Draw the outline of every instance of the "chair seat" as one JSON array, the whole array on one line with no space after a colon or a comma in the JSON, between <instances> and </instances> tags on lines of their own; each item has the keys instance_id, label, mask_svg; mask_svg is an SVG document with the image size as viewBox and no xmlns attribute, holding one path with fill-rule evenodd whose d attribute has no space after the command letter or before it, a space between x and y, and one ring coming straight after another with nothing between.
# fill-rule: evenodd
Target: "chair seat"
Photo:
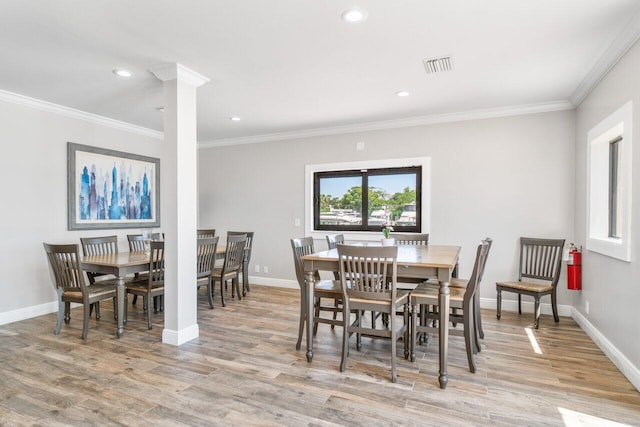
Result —
<instances>
[{"instance_id":1,"label":"chair seat","mask_svg":"<svg viewBox=\"0 0 640 427\"><path fill-rule=\"evenodd\" d=\"M420 284L410 295L412 299L415 298L424 300L429 299L433 300L433 305L437 305L439 296L439 284L427 283ZM466 289L459 287L450 287L450 306L453 308L462 308L462 306Z\"/></svg>"},{"instance_id":2,"label":"chair seat","mask_svg":"<svg viewBox=\"0 0 640 427\"><path fill-rule=\"evenodd\" d=\"M126 285L127 292L134 293L146 294L148 290L147 283L138 282L134 282ZM151 289L151 293L160 293L164 292L164 284L159 284L157 285L153 285Z\"/></svg>"},{"instance_id":3,"label":"chair seat","mask_svg":"<svg viewBox=\"0 0 640 427\"><path fill-rule=\"evenodd\" d=\"M553 286L550 284L545 284L529 282L517 281L511 281L509 282L497 282L496 285L505 288L517 289L518 290L541 293L539 292L550 292L553 290Z\"/></svg>"},{"instance_id":4,"label":"chair seat","mask_svg":"<svg viewBox=\"0 0 640 427\"><path fill-rule=\"evenodd\" d=\"M225 271L224 276L225 277L221 277L222 273L222 268L214 268L214 269L211 275L217 280L225 279L231 279L237 277L238 273L238 270Z\"/></svg>"},{"instance_id":5,"label":"chair seat","mask_svg":"<svg viewBox=\"0 0 640 427\"><path fill-rule=\"evenodd\" d=\"M97 299L104 299L109 297L109 295L116 297L116 290L113 283L101 283L99 282L94 284L86 287L89 293L89 300ZM63 292L62 297L63 301L83 303L82 291L73 291L67 291ZM111 282L110 280L104 282Z\"/></svg>"},{"instance_id":6,"label":"chair seat","mask_svg":"<svg viewBox=\"0 0 640 427\"><path fill-rule=\"evenodd\" d=\"M314 285L314 290L317 291L330 292L334 292L341 295L342 294L342 290L340 281L332 280L319 280Z\"/></svg>"},{"instance_id":7,"label":"chair seat","mask_svg":"<svg viewBox=\"0 0 640 427\"><path fill-rule=\"evenodd\" d=\"M450 288L466 288L468 283L468 279L466 279L452 278L449 285Z\"/></svg>"}]
</instances>

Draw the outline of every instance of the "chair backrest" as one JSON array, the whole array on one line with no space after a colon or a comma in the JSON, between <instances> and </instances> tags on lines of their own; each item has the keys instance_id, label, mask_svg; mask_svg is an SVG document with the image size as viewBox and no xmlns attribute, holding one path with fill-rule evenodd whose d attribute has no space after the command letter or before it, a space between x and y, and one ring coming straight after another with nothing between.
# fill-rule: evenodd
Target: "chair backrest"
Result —
<instances>
[{"instance_id":1,"label":"chair backrest","mask_svg":"<svg viewBox=\"0 0 640 427\"><path fill-rule=\"evenodd\" d=\"M127 237L130 252L134 252L139 251L144 251L144 240L142 234L128 234Z\"/></svg>"},{"instance_id":2,"label":"chair backrest","mask_svg":"<svg viewBox=\"0 0 640 427\"><path fill-rule=\"evenodd\" d=\"M214 267L216 250L219 239L219 237L202 237L197 239L197 277L198 279L210 276Z\"/></svg>"},{"instance_id":3,"label":"chair backrest","mask_svg":"<svg viewBox=\"0 0 640 427\"><path fill-rule=\"evenodd\" d=\"M117 235L112 236L96 237L84 238L80 238L81 243L82 247L83 255L87 256L92 255L100 255L105 254L118 253Z\"/></svg>"},{"instance_id":4,"label":"chair backrest","mask_svg":"<svg viewBox=\"0 0 640 427\"><path fill-rule=\"evenodd\" d=\"M255 232L245 232L233 231L229 231L226 236L229 236L246 235L247 239L245 245L247 261L248 263L250 260L253 245L254 233Z\"/></svg>"},{"instance_id":5,"label":"chair backrest","mask_svg":"<svg viewBox=\"0 0 640 427\"><path fill-rule=\"evenodd\" d=\"M198 229L197 232L197 236L198 238L202 238L211 237L211 238L215 237L215 229Z\"/></svg>"},{"instance_id":6,"label":"chair backrest","mask_svg":"<svg viewBox=\"0 0 640 427\"><path fill-rule=\"evenodd\" d=\"M337 245L342 288L344 297L393 302L396 298L397 268L397 260L398 246L365 247L361 246Z\"/></svg>"},{"instance_id":7,"label":"chair backrest","mask_svg":"<svg viewBox=\"0 0 640 427\"><path fill-rule=\"evenodd\" d=\"M409 234L395 233L391 233L390 236L396 240L396 244L409 245L428 245L429 238L429 234Z\"/></svg>"},{"instance_id":8,"label":"chair backrest","mask_svg":"<svg viewBox=\"0 0 640 427\"><path fill-rule=\"evenodd\" d=\"M304 237L302 238L297 238L291 239L291 244L293 253L296 276L301 289L306 289L305 286L304 261L302 259L303 256L314 253L314 243L312 237Z\"/></svg>"},{"instance_id":9,"label":"chair backrest","mask_svg":"<svg viewBox=\"0 0 640 427\"><path fill-rule=\"evenodd\" d=\"M247 234L241 234L237 235L227 235L227 240L225 257L222 271L227 272L239 270L242 265L244 253L244 249L246 244L247 238Z\"/></svg>"},{"instance_id":10,"label":"chair backrest","mask_svg":"<svg viewBox=\"0 0 640 427\"><path fill-rule=\"evenodd\" d=\"M149 289L160 285L164 285L164 241L150 241L150 252L149 275L148 285Z\"/></svg>"},{"instance_id":11,"label":"chair backrest","mask_svg":"<svg viewBox=\"0 0 640 427\"><path fill-rule=\"evenodd\" d=\"M56 289L64 291L79 291L85 293L86 282L79 265L79 248L77 244L51 244L43 243L45 251L47 255L53 285Z\"/></svg>"},{"instance_id":12,"label":"chair backrest","mask_svg":"<svg viewBox=\"0 0 640 427\"><path fill-rule=\"evenodd\" d=\"M328 248L329 249L334 249L336 248L338 244L344 244L344 235L342 234L337 234L335 235L327 235L326 237Z\"/></svg>"},{"instance_id":13,"label":"chair backrest","mask_svg":"<svg viewBox=\"0 0 640 427\"><path fill-rule=\"evenodd\" d=\"M466 303L470 302L474 295L482 278L484 268L492 241L493 239L487 238L478 245L473 270L471 276L468 281L464 296L464 299Z\"/></svg>"},{"instance_id":14,"label":"chair backrest","mask_svg":"<svg viewBox=\"0 0 640 427\"><path fill-rule=\"evenodd\" d=\"M521 237L520 242L520 255L519 280L526 278L530 278L548 281L555 287L559 279L561 266L563 248L565 239L544 239Z\"/></svg>"}]
</instances>

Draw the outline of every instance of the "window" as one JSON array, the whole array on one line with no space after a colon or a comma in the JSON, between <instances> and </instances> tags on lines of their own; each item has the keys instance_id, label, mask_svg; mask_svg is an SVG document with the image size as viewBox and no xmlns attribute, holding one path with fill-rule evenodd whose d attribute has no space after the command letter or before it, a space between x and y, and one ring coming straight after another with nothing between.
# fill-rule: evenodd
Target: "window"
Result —
<instances>
[{"instance_id":1,"label":"window","mask_svg":"<svg viewBox=\"0 0 640 427\"><path fill-rule=\"evenodd\" d=\"M332 232L341 232L347 240L379 240L381 227L386 223L392 223L396 232L413 232L428 233L430 220L430 157L417 157L416 158L390 159L324 164L313 164L305 166L305 234L324 241L324 236Z\"/></svg>"},{"instance_id":2,"label":"window","mask_svg":"<svg viewBox=\"0 0 640 427\"><path fill-rule=\"evenodd\" d=\"M632 103L628 102L591 130L588 135L589 151L587 185L588 183L587 198L587 249L602 254L630 262L631 254L631 160L632 136L631 132L632 114Z\"/></svg>"},{"instance_id":3,"label":"window","mask_svg":"<svg viewBox=\"0 0 640 427\"><path fill-rule=\"evenodd\" d=\"M419 165L410 167L318 172L314 174L314 230L378 231L386 224L394 225L395 231L420 232L421 228L420 216L422 210L416 207L421 206L421 177L422 169Z\"/></svg>"}]
</instances>

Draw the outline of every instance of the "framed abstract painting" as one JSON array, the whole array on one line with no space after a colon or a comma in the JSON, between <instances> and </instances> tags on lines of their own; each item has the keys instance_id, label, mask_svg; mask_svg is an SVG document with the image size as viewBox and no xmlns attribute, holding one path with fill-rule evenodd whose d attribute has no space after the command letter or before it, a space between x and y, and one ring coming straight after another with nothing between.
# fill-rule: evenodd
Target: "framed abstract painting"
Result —
<instances>
[{"instance_id":1,"label":"framed abstract painting","mask_svg":"<svg viewBox=\"0 0 640 427\"><path fill-rule=\"evenodd\" d=\"M160 227L160 160L156 158L68 142L67 156L68 168L68 230L139 228Z\"/></svg>"}]
</instances>

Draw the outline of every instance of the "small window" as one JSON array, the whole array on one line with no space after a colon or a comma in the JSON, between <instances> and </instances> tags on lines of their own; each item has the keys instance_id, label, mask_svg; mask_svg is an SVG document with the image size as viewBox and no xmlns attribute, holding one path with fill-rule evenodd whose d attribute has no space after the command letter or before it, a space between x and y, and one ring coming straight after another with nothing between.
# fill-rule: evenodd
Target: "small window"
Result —
<instances>
[{"instance_id":1,"label":"small window","mask_svg":"<svg viewBox=\"0 0 640 427\"><path fill-rule=\"evenodd\" d=\"M314 172L314 229L336 231L378 231L386 224L393 225L395 231L404 232L421 232L421 200L422 166L412 166L408 167Z\"/></svg>"},{"instance_id":2,"label":"small window","mask_svg":"<svg viewBox=\"0 0 640 427\"><path fill-rule=\"evenodd\" d=\"M620 213L618 194L619 172L619 144L623 137L619 136L609 143L609 225L609 237L614 238L621 238L621 231L620 226L621 222L619 217Z\"/></svg>"}]
</instances>

